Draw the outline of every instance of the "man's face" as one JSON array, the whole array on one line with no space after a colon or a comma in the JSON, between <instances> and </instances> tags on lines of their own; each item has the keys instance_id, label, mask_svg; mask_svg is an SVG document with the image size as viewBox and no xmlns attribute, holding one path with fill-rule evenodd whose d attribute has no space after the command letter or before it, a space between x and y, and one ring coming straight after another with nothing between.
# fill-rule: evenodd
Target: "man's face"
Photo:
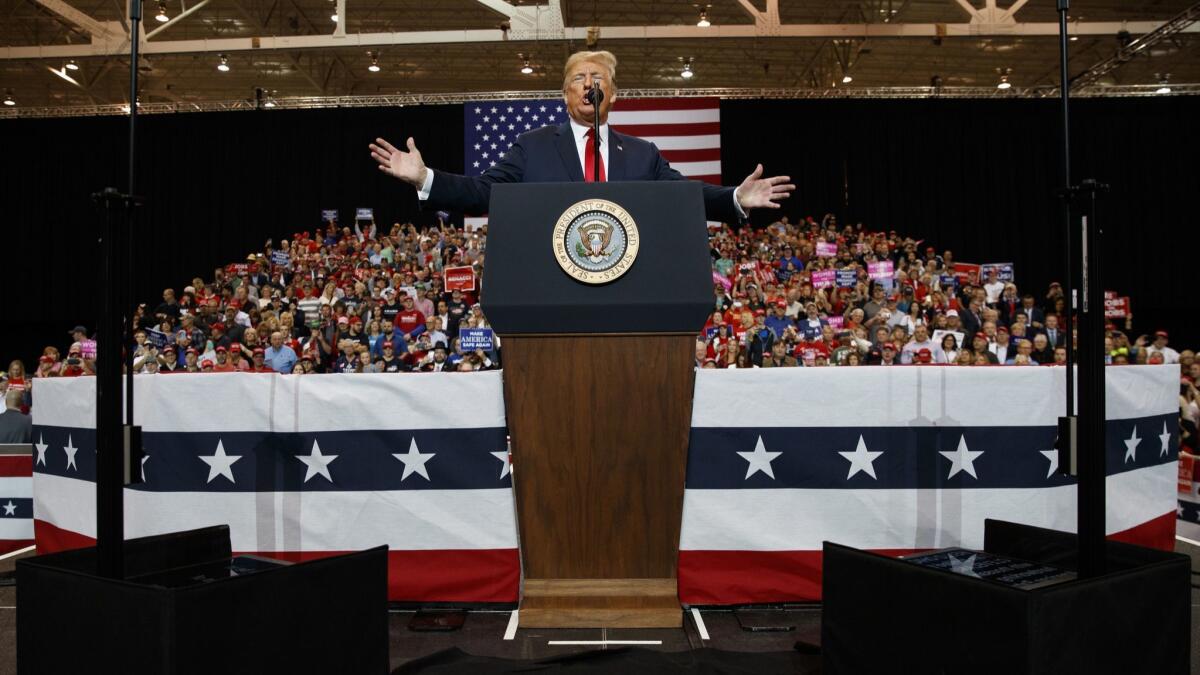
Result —
<instances>
[{"instance_id":1,"label":"man's face","mask_svg":"<svg viewBox=\"0 0 1200 675\"><path fill-rule=\"evenodd\" d=\"M611 80L607 69L602 63L591 61L584 61L574 65L566 76L564 86L564 99L570 117L579 124L588 125L593 124L595 113L594 106L584 100L585 94L595 85L599 86L604 95L600 108L600 123L605 123L616 96L615 85Z\"/></svg>"},{"instance_id":2,"label":"man's face","mask_svg":"<svg viewBox=\"0 0 1200 675\"><path fill-rule=\"evenodd\" d=\"M1048 329L1058 329L1058 321L1056 315L1050 315L1046 317L1045 324Z\"/></svg>"},{"instance_id":3,"label":"man's face","mask_svg":"<svg viewBox=\"0 0 1200 675\"><path fill-rule=\"evenodd\" d=\"M278 333L273 333L271 336L270 341L273 348L278 349L282 346L283 340L282 334Z\"/></svg>"},{"instance_id":4,"label":"man's face","mask_svg":"<svg viewBox=\"0 0 1200 675\"><path fill-rule=\"evenodd\" d=\"M915 328L914 334L914 340L917 342L925 342L928 338L928 330L924 325L920 325Z\"/></svg>"}]
</instances>

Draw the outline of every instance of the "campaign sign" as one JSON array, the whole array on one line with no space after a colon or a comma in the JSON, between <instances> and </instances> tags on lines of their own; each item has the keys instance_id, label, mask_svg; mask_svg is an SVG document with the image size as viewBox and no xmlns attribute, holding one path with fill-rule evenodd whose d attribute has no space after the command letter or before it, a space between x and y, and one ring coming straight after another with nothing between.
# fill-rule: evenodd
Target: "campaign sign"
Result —
<instances>
[{"instance_id":1,"label":"campaign sign","mask_svg":"<svg viewBox=\"0 0 1200 675\"><path fill-rule=\"evenodd\" d=\"M965 333L963 332L939 329L933 331L932 337L932 341L941 347L943 337L948 334L955 337L957 347L960 349L964 347L963 342L965 338Z\"/></svg>"},{"instance_id":2,"label":"campaign sign","mask_svg":"<svg viewBox=\"0 0 1200 675\"><path fill-rule=\"evenodd\" d=\"M1125 318L1129 315L1130 309L1130 299L1127 295L1121 297L1105 298L1104 303L1104 314L1105 318Z\"/></svg>"},{"instance_id":3,"label":"campaign sign","mask_svg":"<svg viewBox=\"0 0 1200 675\"><path fill-rule=\"evenodd\" d=\"M271 262L275 265L286 266L290 264L290 254L285 251L273 251L271 255Z\"/></svg>"},{"instance_id":4,"label":"campaign sign","mask_svg":"<svg viewBox=\"0 0 1200 675\"><path fill-rule=\"evenodd\" d=\"M853 288L857 283L857 270L852 268L850 269L844 269L836 270L835 279L835 285L840 288Z\"/></svg>"},{"instance_id":5,"label":"campaign sign","mask_svg":"<svg viewBox=\"0 0 1200 675\"><path fill-rule=\"evenodd\" d=\"M249 270L249 263L234 263L227 266L227 272L236 276L239 276L243 274L248 274Z\"/></svg>"},{"instance_id":6,"label":"campaign sign","mask_svg":"<svg viewBox=\"0 0 1200 675\"><path fill-rule=\"evenodd\" d=\"M980 277L981 265L977 264L955 262L953 270L955 275L959 281L959 284L972 283L978 283Z\"/></svg>"},{"instance_id":7,"label":"campaign sign","mask_svg":"<svg viewBox=\"0 0 1200 675\"><path fill-rule=\"evenodd\" d=\"M1114 299L1118 297L1117 293L1114 291L1105 291L1103 296L1105 300Z\"/></svg>"},{"instance_id":8,"label":"campaign sign","mask_svg":"<svg viewBox=\"0 0 1200 675\"><path fill-rule=\"evenodd\" d=\"M324 209L321 213L321 218L323 222L331 222L336 223L338 220L338 213L337 209Z\"/></svg>"},{"instance_id":9,"label":"campaign sign","mask_svg":"<svg viewBox=\"0 0 1200 675\"><path fill-rule=\"evenodd\" d=\"M844 326L845 318L840 315L835 316L830 316L826 318L827 324L836 330L841 330Z\"/></svg>"},{"instance_id":10,"label":"campaign sign","mask_svg":"<svg viewBox=\"0 0 1200 675\"><path fill-rule=\"evenodd\" d=\"M461 330L459 335L461 349L465 352L472 352L479 348L488 351L493 350L493 330L490 328L470 328Z\"/></svg>"},{"instance_id":11,"label":"campaign sign","mask_svg":"<svg viewBox=\"0 0 1200 675\"><path fill-rule=\"evenodd\" d=\"M449 267L444 270L444 286L447 291L459 290L466 291L475 291L475 277L473 268L468 266L462 267Z\"/></svg>"},{"instance_id":12,"label":"campaign sign","mask_svg":"<svg viewBox=\"0 0 1200 675\"><path fill-rule=\"evenodd\" d=\"M171 340L169 335L156 329L148 329L146 332L147 341L156 348L161 349L167 345Z\"/></svg>"},{"instance_id":13,"label":"campaign sign","mask_svg":"<svg viewBox=\"0 0 1200 675\"><path fill-rule=\"evenodd\" d=\"M958 285L958 278L954 275L939 275L939 283L942 288L951 289Z\"/></svg>"},{"instance_id":14,"label":"campaign sign","mask_svg":"<svg viewBox=\"0 0 1200 675\"><path fill-rule=\"evenodd\" d=\"M814 289L832 288L835 284L836 274L839 272L835 270L818 270L811 273L811 282Z\"/></svg>"},{"instance_id":15,"label":"campaign sign","mask_svg":"<svg viewBox=\"0 0 1200 675\"><path fill-rule=\"evenodd\" d=\"M837 257L837 247L836 243L828 242L816 242L816 255L819 257Z\"/></svg>"},{"instance_id":16,"label":"campaign sign","mask_svg":"<svg viewBox=\"0 0 1200 675\"><path fill-rule=\"evenodd\" d=\"M894 272L894 263L890 260L884 260L886 261L868 262L868 273L870 278L878 280L892 280Z\"/></svg>"},{"instance_id":17,"label":"campaign sign","mask_svg":"<svg viewBox=\"0 0 1200 675\"><path fill-rule=\"evenodd\" d=\"M80 342L82 356L86 359L92 359L96 358L96 354L97 344L95 340L85 339Z\"/></svg>"},{"instance_id":18,"label":"campaign sign","mask_svg":"<svg viewBox=\"0 0 1200 675\"><path fill-rule=\"evenodd\" d=\"M1015 279L1013 268L1013 263L992 263L980 265L980 280L986 281L991 270L997 271L997 280L1004 282L1013 282Z\"/></svg>"},{"instance_id":19,"label":"campaign sign","mask_svg":"<svg viewBox=\"0 0 1200 675\"><path fill-rule=\"evenodd\" d=\"M356 220L363 221L370 221L374 220L373 208L356 208Z\"/></svg>"}]
</instances>

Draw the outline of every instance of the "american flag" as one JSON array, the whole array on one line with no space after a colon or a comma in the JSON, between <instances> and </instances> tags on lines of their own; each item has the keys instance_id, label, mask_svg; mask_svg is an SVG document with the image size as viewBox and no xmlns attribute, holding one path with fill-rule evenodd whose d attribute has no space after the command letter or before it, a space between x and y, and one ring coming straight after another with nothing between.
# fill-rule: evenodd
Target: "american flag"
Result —
<instances>
[{"instance_id":1,"label":"american flag","mask_svg":"<svg viewBox=\"0 0 1200 675\"><path fill-rule=\"evenodd\" d=\"M993 518L1071 532L1075 527L1076 481L1059 473L1057 451L1053 451L1063 368L947 368L914 366L890 368L786 368L763 370L699 370L696 376L678 568L679 598L686 604L717 605L820 600L823 541L830 541L891 555L948 547L982 548L984 519ZM1178 406L1174 394L1178 371L1168 366L1106 369L1108 422L1106 426L1107 532L1111 539L1172 551L1177 515L1192 508L1175 495L1178 458Z\"/></svg>"},{"instance_id":2,"label":"american flag","mask_svg":"<svg viewBox=\"0 0 1200 675\"><path fill-rule=\"evenodd\" d=\"M630 99L618 98L608 120L616 132L640 137L656 144L667 161L684 176L718 185L721 181L720 130L719 98L658 98ZM569 120L562 99L525 99L527 100L467 102L464 106L464 166L466 175L479 175L501 160L519 134L547 125L559 125ZM468 227L486 223L486 218L467 218Z\"/></svg>"},{"instance_id":3,"label":"american flag","mask_svg":"<svg viewBox=\"0 0 1200 675\"><path fill-rule=\"evenodd\" d=\"M4 554L27 546L33 542L32 456L25 450L12 455L0 450L0 554Z\"/></svg>"},{"instance_id":4,"label":"american flag","mask_svg":"<svg viewBox=\"0 0 1200 675\"><path fill-rule=\"evenodd\" d=\"M131 538L227 523L234 550L290 560L302 560L389 544L389 600L403 601L516 602L520 572L500 372L465 377L439 374L432 378L404 378L386 374L355 376L321 375L309 380L288 375L221 373L204 376L137 376L137 418L144 431L143 483L125 489L126 535ZM5 491L0 506L11 500L43 553L95 544L95 378L54 378L39 384L38 402L33 409L38 455L32 478Z\"/></svg>"}]
</instances>

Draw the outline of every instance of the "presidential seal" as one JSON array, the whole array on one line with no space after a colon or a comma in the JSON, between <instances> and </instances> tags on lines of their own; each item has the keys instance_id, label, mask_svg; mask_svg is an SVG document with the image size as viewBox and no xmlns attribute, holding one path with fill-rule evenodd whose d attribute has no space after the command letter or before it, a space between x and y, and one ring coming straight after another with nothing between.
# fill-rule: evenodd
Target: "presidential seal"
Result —
<instances>
[{"instance_id":1,"label":"presidential seal","mask_svg":"<svg viewBox=\"0 0 1200 675\"><path fill-rule=\"evenodd\" d=\"M552 244L554 257L567 274L583 283L598 284L610 282L624 275L632 265L638 253L640 241L636 224L627 212L615 202L598 199L588 199L572 205L559 218L553 231Z\"/></svg>"}]
</instances>

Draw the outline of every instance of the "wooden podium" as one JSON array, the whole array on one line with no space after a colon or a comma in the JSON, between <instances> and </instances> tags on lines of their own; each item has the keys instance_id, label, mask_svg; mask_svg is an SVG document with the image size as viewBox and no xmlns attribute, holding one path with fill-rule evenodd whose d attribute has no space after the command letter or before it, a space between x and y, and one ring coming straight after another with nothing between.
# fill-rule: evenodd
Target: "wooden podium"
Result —
<instances>
[{"instance_id":1,"label":"wooden podium","mask_svg":"<svg viewBox=\"0 0 1200 675\"><path fill-rule=\"evenodd\" d=\"M484 311L503 341L505 394L524 575L519 624L528 627L679 627L682 623L676 575L694 376L694 339L712 306L710 263L700 186L684 182L574 184L570 183L497 185L491 191L488 262L482 286ZM564 272L555 259L551 240L556 221L573 204L598 197L621 205L637 223L641 248L630 270L614 281L600 285L583 284Z\"/></svg>"}]
</instances>

